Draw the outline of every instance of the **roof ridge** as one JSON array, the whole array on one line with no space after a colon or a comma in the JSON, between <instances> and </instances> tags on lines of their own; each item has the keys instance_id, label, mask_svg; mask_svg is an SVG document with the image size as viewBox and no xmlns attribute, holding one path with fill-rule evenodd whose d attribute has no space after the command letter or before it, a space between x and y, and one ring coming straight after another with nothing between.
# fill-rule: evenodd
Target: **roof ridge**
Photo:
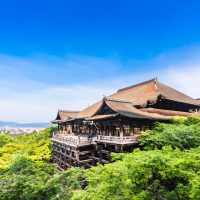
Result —
<instances>
[{"instance_id":1,"label":"roof ridge","mask_svg":"<svg viewBox=\"0 0 200 200\"><path fill-rule=\"evenodd\" d=\"M154 78L150 80L136 84L123 88L118 90L117 92L119 92L133 88L138 86L146 84L152 82L157 82L158 81L157 77L155 78Z\"/></svg>"}]
</instances>

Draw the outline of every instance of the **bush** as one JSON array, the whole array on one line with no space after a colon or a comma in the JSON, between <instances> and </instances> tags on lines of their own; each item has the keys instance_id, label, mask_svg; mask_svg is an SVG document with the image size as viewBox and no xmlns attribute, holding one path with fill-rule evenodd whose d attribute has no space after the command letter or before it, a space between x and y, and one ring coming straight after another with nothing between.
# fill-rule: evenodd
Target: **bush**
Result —
<instances>
[{"instance_id":1,"label":"bush","mask_svg":"<svg viewBox=\"0 0 200 200\"><path fill-rule=\"evenodd\" d=\"M74 190L80 189L81 187L83 176L83 170L79 168L70 169L65 172L60 172L55 164L50 163L51 157L52 143L50 139L55 128L49 128L44 130L39 133L34 133L30 135L20 135L19 137L15 138L10 137L9 135L1 136L1 144L3 144L0 150L0 200L66 200L71 199Z\"/></svg>"},{"instance_id":2,"label":"bush","mask_svg":"<svg viewBox=\"0 0 200 200\"><path fill-rule=\"evenodd\" d=\"M24 156L17 158L12 164L6 172L0 174L0 200L15 200L13 199L21 200L42 200L46 199L47 200L54 199L67 200L71 198L75 189L80 189L81 185L82 175L82 170L78 168L71 169L67 171L62 173L57 170L56 165L45 163L36 163Z\"/></svg>"},{"instance_id":3,"label":"bush","mask_svg":"<svg viewBox=\"0 0 200 200\"><path fill-rule=\"evenodd\" d=\"M174 149L178 147L179 148L183 150L184 149L196 148L200 146L200 118L196 117L190 117L186 118L174 118L174 119L171 124L161 123L156 123L155 128L152 130L147 131L142 133L141 137L139 139L140 144L143 148L147 150L149 149L153 149L157 148L160 149L164 146L169 145Z\"/></svg>"},{"instance_id":4,"label":"bush","mask_svg":"<svg viewBox=\"0 0 200 200\"><path fill-rule=\"evenodd\" d=\"M178 149L174 150L170 147L166 147L161 150L144 151L136 150L133 153L124 155L121 159L113 163L108 164L104 166L100 165L89 170L85 174L86 179L89 183L85 190L81 191L80 190L76 191L73 197L74 200L81 200L79 199L88 200L113 200L111 199L120 200L131 200L129 199L137 200L168 199L179 200L192 199L194 200L199 199L200 191L199 185L200 175L200 148L182 152Z\"/></svg>"},{"instance_id":5,"label":"bush","mask_svg":"<svg viewBox=\"0 0 200 200\"><path fill-rule=\"evenodd\" d=\"M14 141L14 138L11 136L7 134L0 134L0 147L2 147L8 143Z\"/></svg>"}]
</instances>

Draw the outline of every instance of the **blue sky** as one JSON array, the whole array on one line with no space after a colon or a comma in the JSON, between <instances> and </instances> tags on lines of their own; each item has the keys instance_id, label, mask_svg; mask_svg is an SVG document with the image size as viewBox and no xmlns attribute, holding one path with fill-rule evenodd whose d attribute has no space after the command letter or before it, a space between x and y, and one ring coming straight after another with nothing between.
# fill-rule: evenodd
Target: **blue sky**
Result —
<instances>
[{"instance_id":1,"label":"blue sky","mask_svg":"<svg viewBox=\"0 0 200 200\"><path fill-rule=\"evenodd\" d=\"M0 9L0 71L1 75L0 84L0 120L24 122L41 121L48 121L53 118L58 108L67 109L82 109L100 98L113 92L119 88L155 77L168 84L194 97L200 97L199 85L200 67L200 1L179 1L137 0L111 1L99 0L81 1L76 0L70 1L65 0L49 1L44 0L24 1L9 0L1 2Z\"/></svg>"}]
</instances>

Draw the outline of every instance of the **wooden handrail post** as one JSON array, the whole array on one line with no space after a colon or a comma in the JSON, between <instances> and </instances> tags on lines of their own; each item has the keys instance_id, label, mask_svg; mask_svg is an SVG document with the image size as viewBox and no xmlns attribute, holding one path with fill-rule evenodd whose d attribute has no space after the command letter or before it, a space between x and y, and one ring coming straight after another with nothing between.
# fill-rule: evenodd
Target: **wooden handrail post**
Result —
<instances>
[{"instance_id":1,"label":"wooden handrail post","mask_svg":"<svg viewBox=\"0 0 200 200\"><path fill-rule=\"evenodd\" d=\"M80 146L80 136L78 136L78 143Z\"/></svg>"}]
</instances>

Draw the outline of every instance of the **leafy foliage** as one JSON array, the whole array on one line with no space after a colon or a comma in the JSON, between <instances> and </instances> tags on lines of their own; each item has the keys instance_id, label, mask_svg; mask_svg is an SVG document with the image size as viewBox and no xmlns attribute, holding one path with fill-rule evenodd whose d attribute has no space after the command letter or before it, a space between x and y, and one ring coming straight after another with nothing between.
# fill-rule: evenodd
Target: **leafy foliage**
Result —
<instances>
[{"instance_id":1,"label":"leafy foliage","mask_svg":"<svg viewBox=\"0 0 200 200\"><path fill-rule=\"evenodd\" d=\"M3 144L1 148L0 149L0 170L2 170L7 169L12 162L20 155L20 156L24 155L28 157L30 160L40 162L46 161L49 162L51 158L51 153L52 143L50 139L51 135L54 130L54 128L48 128L38 133L34 133L30 135L21 135L15 138L5 134L0 136L0 144Z\"/></svg>"},{"instance_id":2,"label":"leafy foliage","mask_svg":"<svg viewBox=\"0 0 200 200\"><path fill-rule=\"evenodd\" d=\"M13 137L7 134L1 134L0 137L0 147L2 147L6 144L13 141L14 140Z\"/></svg>"},{"instance_id":3,"label":"leafy foliage","mask_svg":"<svg viewBox=\"0 0 200 200\"><path fill-rule=\"evenodd\" d=\"M200 148L182 152L178 149L174 150L170 147L166 147L161 150L155 150L147 151L135 150L133 153L124 155L122 159L104 166L100 165L91 169L85 173L85 177L89 183L89 184L84 191L77 191L72 199L76 200L83 199L88 200L93 199L97 200L112 199L118 200L125 199L129 200L130 199L142 200L163 199L175 200L182 199L182 200L189 199L198 199L200 194L199 184L200 174Z\"/></svg>"},{"instance_id":4,"label":"leafy foliage","mask_svg":"<svg viewBox=\"0 0 200 200\"><path fill-rule=\"evenodd\" d=\"M196 148L200 146L200 118L196 117L189 117L187 118L174 118L172 122L173 123L168 124L164 123L157 123L154 129L152 130L147 131L142 134L139 140L141 145L142 146L146 149L153 149L157 148L160 149L164 146L169 145L173 148L177 148L177 147L183 150L184 149Z\"/></svg>"},{"instance_id":5,"label":"leafy foliage","mask_svg":"<svg viewBox=\"0 0 200 200\"><path fill-rule=\"evenodd\" d=\"M133 153L127 154L113 154L112 157L115 162L105 165L99 165L88 170L84 170L80 168L73 168L63 172L58 171L56 165L51 163L51 159L52 143L50 139L53 131L52 127L37 134L26 135L22 135L16 138L11 137L8 135L0 135L0 200L77 200L131 200L194 200L200 199L200 119L196 117L180 118L176 116L170 124L157 123L154 130L144 132L140 139L142 150L136 149ZM81 187L83 182L88 184L84 189Z\"/></svg>"},{"instance_id":6,"label":"leafy foliage","mask_svg":"<svg viewBox=\"0 0 200 200\"><path fill-rule=\"evenodd\" d=\"M51 164L45 163L36 163L30 160L26 157L18 157L15 161L6 172L0 174L0 200L15 200L13 199L21 200L27 199L28 200L34 200L55 199L66 200L70 199L72 195L74 190L79 188L80 190L81 184L82 170L78 168L75 168L62 173L57 170L56 166Z\"/></svg>"},{"instance_id":7,"label":"leafy foliage","mask_svg":"<svg viewBox=\"0 0 200 200\"><path fill-rule=\"evenodd\" d=\"M50 138L53 132L53 128L48 128L43 131L29 135L22 135L16 138L10 138L6 136L2 136L3 139L0 141L5 141L0 150L0 200L45 200L43 199L52 200L66 200L71 199L74 190L80 189L81 185L82 175L83 171L79 168L74 168L62 173L58 171L56 165L49 162L51 157L51 143Z\"/></svg>"}]
</instances>

